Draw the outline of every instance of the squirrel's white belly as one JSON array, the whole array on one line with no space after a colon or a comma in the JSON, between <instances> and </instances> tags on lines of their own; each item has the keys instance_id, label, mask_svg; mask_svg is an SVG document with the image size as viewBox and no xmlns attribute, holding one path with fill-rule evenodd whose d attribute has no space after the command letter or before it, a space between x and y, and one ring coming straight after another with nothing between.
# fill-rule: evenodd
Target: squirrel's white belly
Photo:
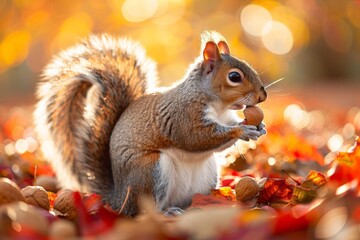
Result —
<instances>
[{"instance_id":1,"label":"squirrel's white belly","mask_svg":"<svg viewBox=\"0 0 360 240\"><path fill-rule=\"evenodd\" d=\"M208 194L212 188L216 186L217 182L218 170L213 151L209 151L202 153L193 153L174 148L161 150L159 165L160 163L160 170L162 173L164 178L162 184L166 184L165 188L167 189L166 194L157 204L159 210L174 206L181 207L185 207L191 203L192 196L196 193Z\"/></svg>"}]
</instances>

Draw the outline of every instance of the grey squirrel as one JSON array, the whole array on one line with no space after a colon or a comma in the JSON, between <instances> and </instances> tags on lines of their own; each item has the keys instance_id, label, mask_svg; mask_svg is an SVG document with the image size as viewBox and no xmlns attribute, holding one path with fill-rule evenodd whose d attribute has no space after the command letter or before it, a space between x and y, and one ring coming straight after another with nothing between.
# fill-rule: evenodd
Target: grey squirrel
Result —
<instances>
[{"instance_id":1,"label":"grey squirrel","mask_svg":"<svg viewBox=\"0 0 360 240\"><path fill-rule=\"evenodd\" d=\"M36 130L45 156L51 163L63 187L81 191L97 193L115 210L122 208L125 215L134 216L139 212L138 200L141 196L148 195L152 196L159 211L171 206L183 208L189 205L193 194L198 193L206 194L217 185L217 167L213 153L226 149L239 139L254 140L265 133L264 125L256 126L243 125L233 110L237 110L260 103L266 99L267 95L258 75L247 63L231 55L227 42L218 32L206 31L201 35L202 41L201 54L189 67L183 79L175 86L163 92L152 92L148 87L156 81L157 75L154 62L145 56L145 52L139 44L123 38L115 38L106 34L97 36L93 35L55 57L45 69L37 93L39 99L34 114Z\"/></svg>"}]
</instances>

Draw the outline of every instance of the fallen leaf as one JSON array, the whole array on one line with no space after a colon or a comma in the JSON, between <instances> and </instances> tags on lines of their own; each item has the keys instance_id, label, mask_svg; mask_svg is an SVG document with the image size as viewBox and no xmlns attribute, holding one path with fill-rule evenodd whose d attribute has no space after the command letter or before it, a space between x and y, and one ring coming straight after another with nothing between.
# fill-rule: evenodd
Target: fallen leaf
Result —
<instances>
[{"instance_id":1,"label":"fallen leaf","mask_svg":"<svg viewBox=\"0 0 360 240\"><path fill-rule=\"evenodd\" d=\"M101 196L97 194L92 194L84 196L83 201L84 205L87 210L88 213L92 214L98 212L103 206L103 204Z\"/></svg>"},{"instance_id":2,"label":"fallen leaf","mask_svg":"<svg viewBox=\"0 0 360 240\"><path fill-rule=\"evenodd\" d=\"M78 224L80 232L82 236L93 236L105 233L111 229L115 222L116 218L119 216L107 210L103 207L98 210L95 214L90 214L88 211L80 193L75 191L73 194L74 203L74 207L75 205L77 211L76 220ZM97 195L92 195L88 204L92 210L98 203L98 199L99 199Z\"/></svg>"},{"instance_id":3,"label":"fallen leaf","mask_svg":"<svg viewBox=\"0 0 360 240\"><path fill-rule=\"evenodd\" d=\"M295 186L293 192L292 196L291 201L292 204L307 203L308 203L315 199L316 197L316 190L302 187L300 186Z\"/></svg>"},{"instance_id":4,"label":"fallen leaf","mask_svg":"<svg viewBox=\"0 0 360 240\"><path fill-rule=\"evenodd\" d=\"M192 199L192 203L188 209L197 208L203 208L219 206L233 206L237 205L237 202L231 197L226 197L221 194L219 190L212 190L212 194L208 195L197 194L193 195Z\"/></svg>"},{"instance_id":5,"label":"fallen leaf","mask_svg":"<svg viewBox=\"0 0 360 240\"><path fill-rule=\"evenodd\" d=\"M337 153L335 160L335 169L329 177L330 181L333 183L337 183L338 186L345 184L352 181L356 179L360 182L360 138L357 137L353 146L348 152L341 152ZM357 191L360 195L360 184L357 187Z\"/></svg>"},{"instance_id":6,"label":"fallen leaf","mask_svg":"<svg viewBox=\"0 0 360 240\"><path fill-rule=\"evenodd\" d=\"M229 197L232 200L234 200L236 197L234 192L231 187L220 187L219 190L220 194L225 197Z\"/></svg>"},{"instance_id":7,"label":"fallen leaf","mask_svg":"<svg viewBox=\"0 0 360 240\"><path fill-rule=\"evenodd\" d=\"M50 209L52 209L54 205L54 202L57 196L57 194L49 191L47 191L48 197L50 204Z\"/></svg>"},{"instance_id":8,"label":"fallen leaf","mask_svg":"<svg viewBox=\"0 0 360 240\"><path fill-rule=\"evenodd\" d=\"M304 182L299 186L295 186L294 189L291 200L291 204L308 203L310 202L317 197L317 189L323 186L327 183L326 177L322 173L312 170L310 170L310 171Z\"/></svg>"},{"instance_id":9,"label":"fallen leaf","mask_svg":"<svg viewBox=\"0 0 360 240\"><path fill-rule=\"evenodd\" d=\"M294 186L290 184L284 179L278 179L268 178L264 185L262 189L260 190L259 195L257 202L259 204L284 203L288 203L290 200L293 192Z\"/></svg>"}]
</instances>

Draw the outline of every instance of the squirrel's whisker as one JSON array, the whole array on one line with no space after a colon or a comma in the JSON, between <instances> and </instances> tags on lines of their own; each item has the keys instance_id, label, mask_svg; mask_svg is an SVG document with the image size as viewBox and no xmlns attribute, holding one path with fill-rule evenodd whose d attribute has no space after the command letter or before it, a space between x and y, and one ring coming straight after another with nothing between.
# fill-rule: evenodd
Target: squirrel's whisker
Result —
<instances>
[{"instance_id":1,"label":"squirrel's whisker","mask_svg":"<svg viewBox=\"0 0 360 240\"><path fill-rule=\"evenodd\" d=\"M281 81L285 79L283 78L281 78L274 81L275 82L270 83L263 88L267 89L275 84L279 83Z\"/></svg>"}]
</instances>

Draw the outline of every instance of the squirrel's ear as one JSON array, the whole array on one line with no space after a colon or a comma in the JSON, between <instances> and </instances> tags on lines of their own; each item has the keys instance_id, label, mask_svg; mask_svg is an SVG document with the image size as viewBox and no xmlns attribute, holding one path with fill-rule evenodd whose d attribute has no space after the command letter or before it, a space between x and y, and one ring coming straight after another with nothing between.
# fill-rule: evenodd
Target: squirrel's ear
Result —
<instances>
[{"instance_id":1,"label":"squirrel's ear","mask_svg":"<svg viewBox=\"0 0 360 240\"><path fill-rule=\"evenodd\" d=\"M208 41L205 46L203 52L203 57L205 65L206 72L209 73L213 70L214 66L214 63L220 60L220 53L217 45L212 41Z\"/></svg>"},{"instance_id":2,"label":"squirrel's ear","mask_svg":"<svg viewBox=\"0 0 360 240\"><path fill-rule=\"evenodd\" d=\"M230 50L228 44L224 41L220 41L218 44L218 45L220 52L221 53L229 55L230 54Z\"/></svg>"}]
</instances>

